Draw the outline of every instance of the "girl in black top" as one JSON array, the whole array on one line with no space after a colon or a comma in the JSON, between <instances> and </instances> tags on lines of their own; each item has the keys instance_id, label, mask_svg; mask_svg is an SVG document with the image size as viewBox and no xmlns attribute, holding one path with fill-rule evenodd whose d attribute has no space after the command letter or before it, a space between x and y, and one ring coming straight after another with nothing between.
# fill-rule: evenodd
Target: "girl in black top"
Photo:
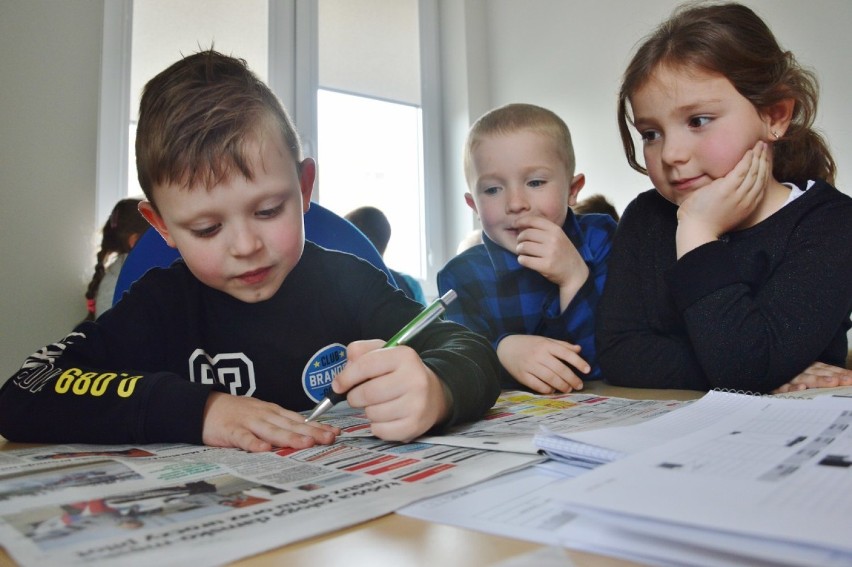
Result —
<instances>
[{"instance_id":1,"label":"girl in black top","mask_svg":"<svg viewBox=\"0 0 852 567\"><path fill-rule=\"evenodd\" d=\"M655 189L639 195L626 209L617 230L598 318L599 358L605 381L624 386L696 389L725 388L763 392L794 388L838 385L839 381L803 372L816 362L839 366L845 365L852 291L852 199L832 187L836 167L825 143L812 127L818 91L814 77L799 66L791 54L782 50L763 21L752 10L737 3L680 8L639 47L624 75L619 97L619 126L629 165L650 177ZM643 137L644 167L637 162L630 126Z\"/></svg>"}]
</instances>

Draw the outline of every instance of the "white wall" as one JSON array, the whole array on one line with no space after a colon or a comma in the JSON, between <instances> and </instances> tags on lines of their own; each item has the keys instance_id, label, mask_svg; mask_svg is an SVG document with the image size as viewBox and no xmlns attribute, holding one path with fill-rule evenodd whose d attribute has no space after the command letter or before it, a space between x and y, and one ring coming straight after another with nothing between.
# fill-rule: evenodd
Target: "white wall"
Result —
<instances>
[{"instance_id":1,"label":"white wall","mask_svg":"<svg viewBox=\"0 0 852 567\"><path fill-rule=\"evenodd\" d=\"M92 235L95 229L96 140L103 0L76 0L72 3L47 0L0 0L0 133L0 248L3 262L0 281L0 382L13 373L28 355L46 343L60 338L85 316L84 290L94 265Z\"/></svg>"},{"instance_id":2,"label":"white wall","mask_svg":"<svg viewBox=\"0 0 852 567\"><path fill-rule=\"evenodd\" d=\"M621 75L637 43L671 12L680 3L670 0L523 0L490 0L486 2L487 58L478 62L488 67L490 107L513 102L530 102L550 108L562 116L572 131L579 170L588 178L583 194L602 193L611 198L620 212L638 192L651 187L648 179L627 167L617 129L615 117L616 98ZM852 75L848 56L852 51L852 3L848 0L745 0L765 20L783 47L793 52L801 63L816 70L822 89L817 125L827 137L838 165L838 187L852 195L852 114L849 110L848 97L852 89ZM452 182L463 190L463 175L458 171ZM450 142L457 148L462 148L463 138ZM460 193L451 202L464 206Z\"/></svg>"}]
</instances>

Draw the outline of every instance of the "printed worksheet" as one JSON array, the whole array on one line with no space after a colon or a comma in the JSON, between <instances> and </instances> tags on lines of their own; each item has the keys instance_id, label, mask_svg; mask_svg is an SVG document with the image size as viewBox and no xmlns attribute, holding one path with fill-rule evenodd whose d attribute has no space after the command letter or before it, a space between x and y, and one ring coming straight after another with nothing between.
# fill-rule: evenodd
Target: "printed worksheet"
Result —
<instances>
[{"instance_id":1,"label":"printed worksheet","mask_svg":"<svg viewBox=\"0 0 852 567\"><path fill-rule=\"evenodd\" d=\"M672 565L696 564L709 567L798 565L836 567L852 565L852 555L833 546L812 545L770 529L765 535L754 535L749 526L770 525L765 516L778 515L789 520L788 530L796 534L802 522L816 521L802 532L821 529L816 525L832 524L833 537L842 538L848 530L852 487L837 481L837 477L849 478L849 407L810 406L801 400L781 400L712 392L704 398L654 420L640 424L578 433L576 437L599 433L593 441L623 449L620 460L632 453L647 454L654 446L670 446L672 440L685 439L672 453L649 462L665 475L651 483L632 467L615 474L617 462L591 470L551 461L409 505L399 510L400 514L494 534L618 557L647 564ZM666 514L678 510L692 517L679 521ZM736 486L741 482L762 485L761 492ZM704 514L717 517L714 525L701 522ZM694 485L671 478L677 475L690 476ZM802 474L799 484L788 482L789 475ZM652 519L644 511L662 508ZM708 436L701 444L694 440L700 433ZM724 446L731 441L735 448L729 455ZM763 508L766 497L776 502ZM609 483L618 485L610 495ZM631 442L641 448L627 450ZM719 479L720 475L729 475L731 481ZM825 469L824 474L807 468ZM583 506L572 504L582 498ZM743 509L750 514L741 519Z\"/></svg>"},{"instance_id":2,"label":"printed worksheet","mask_svg":"<svg viewBox=\"0 0 852 567\"><path fill-rule=\"evenodd\" d=\"M711 534L730 534L755 543L769 541L828 551L852 563L852 538L849 531L852 509L852 399L828 396L811 399L783 399L711 392L701 401L725 407L728 395L747 401L732 412L720 412L717 420L692 433L597 468L571 481L558 498L570 510L642 534L676 533L667 527L677 527L690 545L712 546ZM740 552L750 551L746 545Z\"/></svg>"}]
</instances>

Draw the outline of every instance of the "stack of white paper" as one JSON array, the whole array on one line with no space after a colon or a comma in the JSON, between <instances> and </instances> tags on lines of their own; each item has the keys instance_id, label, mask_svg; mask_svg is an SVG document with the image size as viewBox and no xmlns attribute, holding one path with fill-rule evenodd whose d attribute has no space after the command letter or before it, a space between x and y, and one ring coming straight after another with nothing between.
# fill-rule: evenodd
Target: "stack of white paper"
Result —
<instances>
[{"instance_id":1,"label":"stack of white paper","mask_svg":"<svg viewBox=\"0 0 852 567\"><path fill-rule=\"evenodd\" d=\"M686 435L672 435L669 442L637 452L561 484L558 500L584 520L585 532L576 529L562 541L569 547L581 540L587 549L595 538L598 551L621 555L628 546L635 557L636 547L645 541L644 560L668 563L675 552L685 552L701 564L751 564L852 565L852 398L823 397L810 400L792 400L712 392L696 404L655 420L657 426L681 413L687 414L700 405L706 417L715 413L715 419Z\"/></svg>"}]
</instances>

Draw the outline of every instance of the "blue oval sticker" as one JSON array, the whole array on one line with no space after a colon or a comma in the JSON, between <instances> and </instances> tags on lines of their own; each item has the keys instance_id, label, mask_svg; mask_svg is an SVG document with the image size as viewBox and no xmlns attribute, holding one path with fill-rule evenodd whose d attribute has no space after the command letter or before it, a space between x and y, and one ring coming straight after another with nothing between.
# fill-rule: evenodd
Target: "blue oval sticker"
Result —
<instances>
[{"instance_id":1,"label":"blue oval sticker","mask_svg":"<svg viewBox=\"0 0 852 567\"><path fill-rule=\"evenodd\" d=\"M311 357L303 370L302 379L304 392L315 402L319 402L323 399L335 375L345 367L347 361L345 345L336 343L327 346L320 350Z\"/></svg>"}]
</instances>

